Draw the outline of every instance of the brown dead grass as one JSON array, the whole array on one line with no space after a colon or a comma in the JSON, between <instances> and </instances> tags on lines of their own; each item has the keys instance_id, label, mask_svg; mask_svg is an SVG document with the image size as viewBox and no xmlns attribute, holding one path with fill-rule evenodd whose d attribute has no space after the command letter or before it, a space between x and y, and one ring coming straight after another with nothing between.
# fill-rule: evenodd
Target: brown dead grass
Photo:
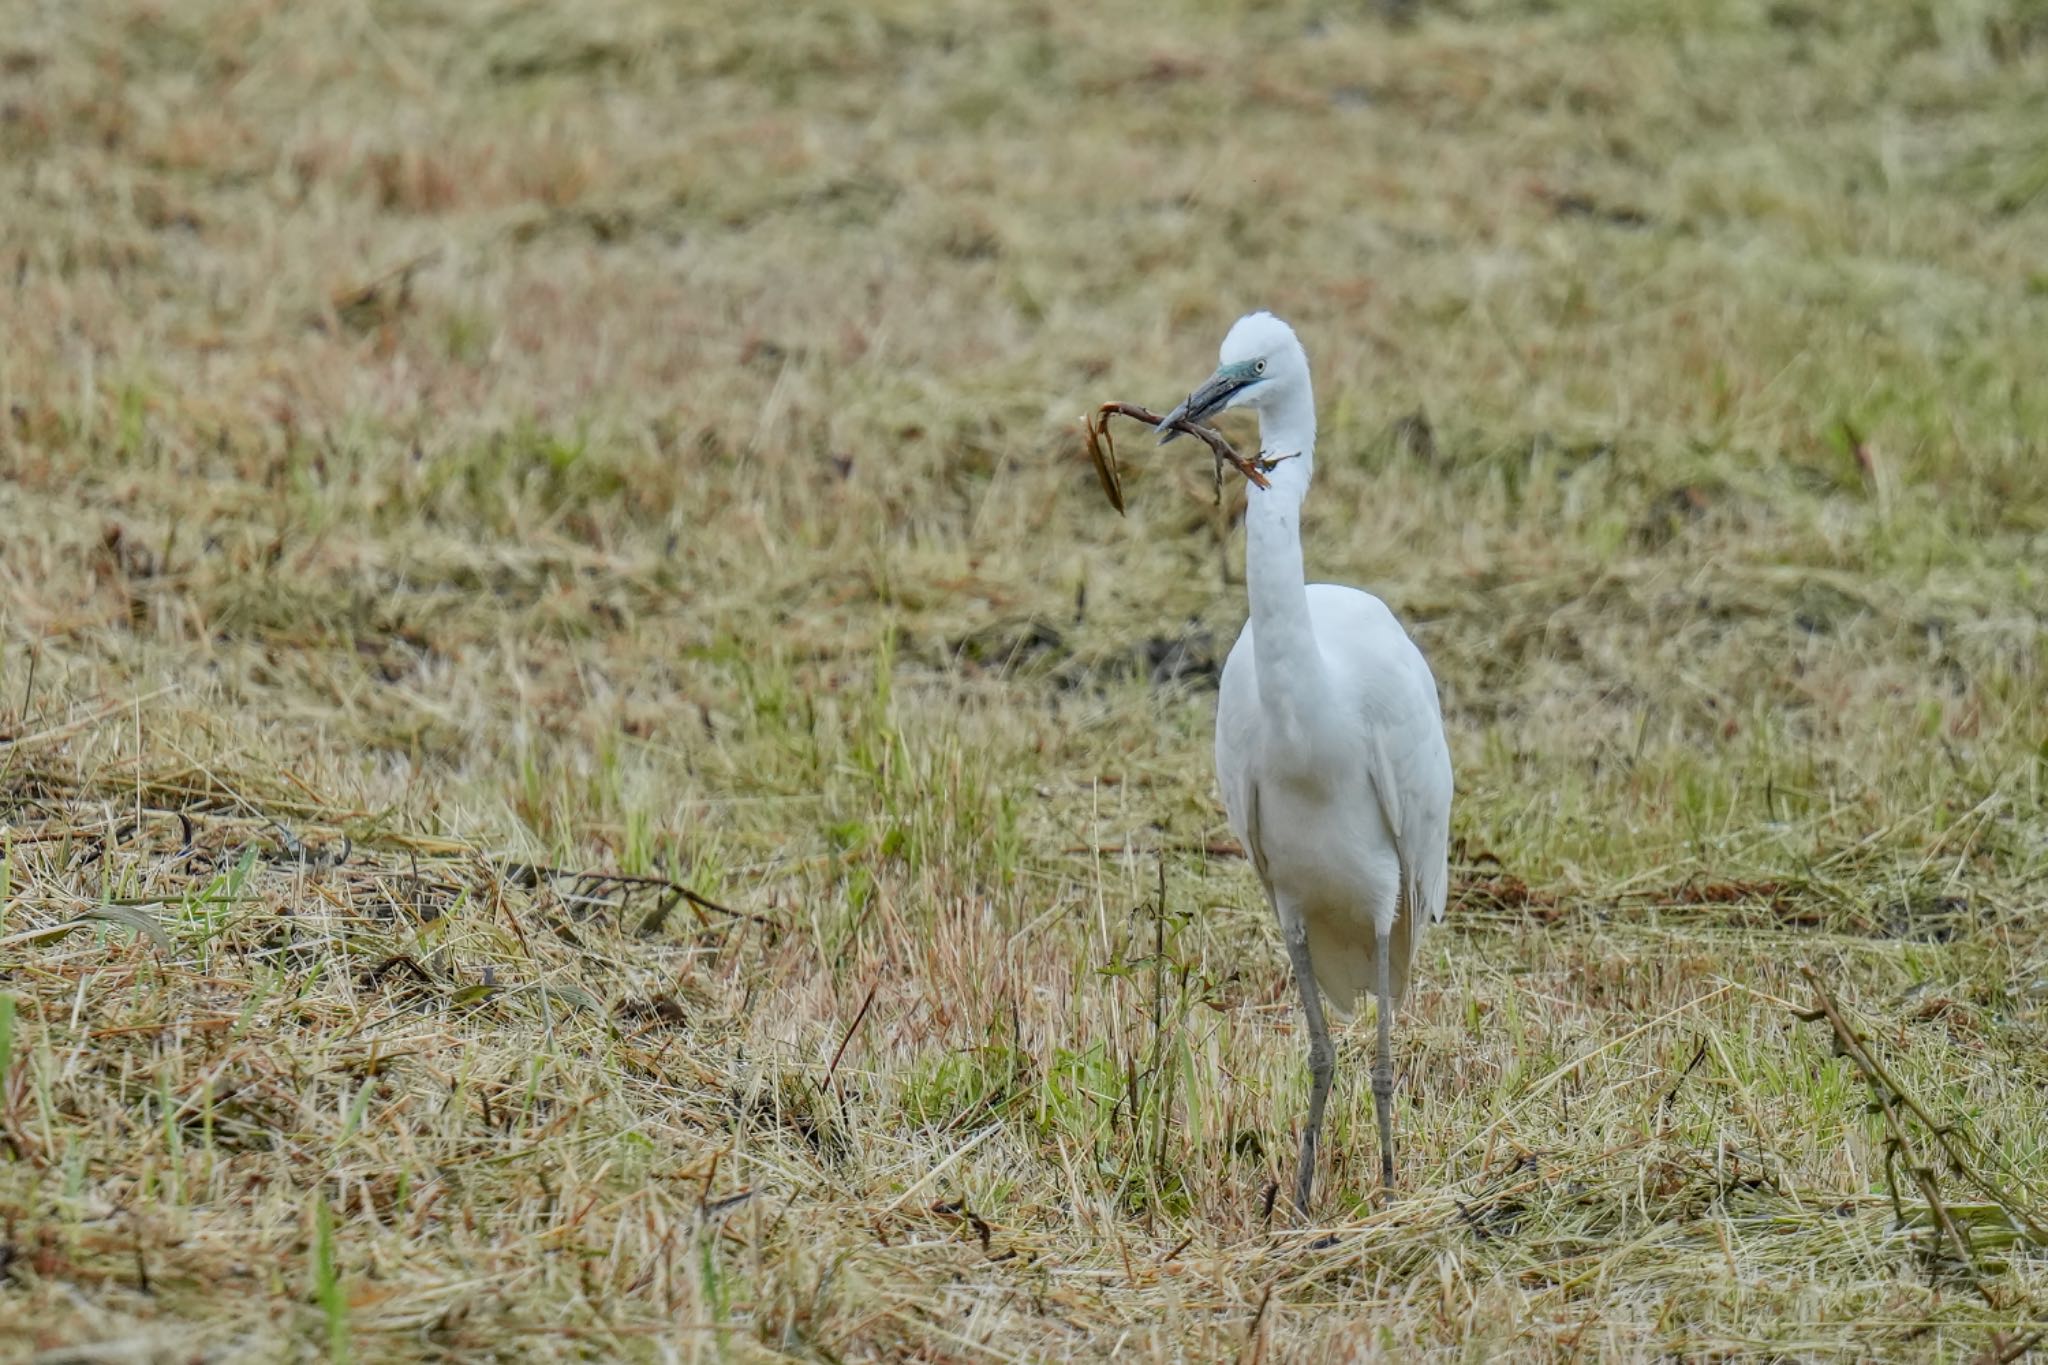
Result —
<instances>
[{"instance_id":1,"label":"brown dead grass","mask_svg":"<svg viewBox=\"0 0 2048 1365\"><path fill-rule=\"evenodd\" d=\"M2048 543L2046 26L2027 3L1872 8L1427 5L1411 28L1328 7L863 6L296 6L33 7L0 42L0 1357L53 1359L744 1358L2008 1357L2048 1320L2048 1260L1997 1202L1935 1172L1966 1257L1887 1155L1866 1082L1804 1011L1811 963L1929 1115L1969 1136L2014 1208L2047 1205L2043 553ZM1318 1225L1265 1211L1306 1092L1290 987L1210 788L1205 686L1243 615L1231 505L1213 508L1208 461L1123 451L1128 521L1102 508L1077 419L1104 397L1171 399L1246 307L1289 315L1314 356L1325 433L1307 534L1315 573L1373 587L1410 621L1442 681L1459 782L1453 920L1431 943L1400 1038L1402 1198L1370 1205L1369 1107L1347 1048Z\"/></svg>"}]
</instances>

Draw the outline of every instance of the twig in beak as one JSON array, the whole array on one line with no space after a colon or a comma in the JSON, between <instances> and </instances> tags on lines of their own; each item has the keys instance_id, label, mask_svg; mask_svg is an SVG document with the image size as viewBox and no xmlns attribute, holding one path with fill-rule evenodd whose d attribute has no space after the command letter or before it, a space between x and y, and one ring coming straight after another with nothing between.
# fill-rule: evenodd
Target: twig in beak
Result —
<instances>
[{"instance_id":1,"label":"twig in beak","mask_svg":"<svg viewBox=\"0 0 2048 1365\"><path fill-rule=\"evenodd\" d=\"M1135 404L1105 401L1093 415L1084 419L1089 453L1107 498L1120 515L1125 511L1120 475L1109 430L1109 418L1113 415L1122 415L1155 428L1164 420L1162 415ZM1197 437L1210 448L1218 463L1220 497L1220 470L1225 463L1233 467L1251 483L1261 488L1271 487L1266 474L1277 461L1264 458L1246 459L1214 428L1181 418L1173 423L1171 429Z\"/></svg>"}]
</instances>

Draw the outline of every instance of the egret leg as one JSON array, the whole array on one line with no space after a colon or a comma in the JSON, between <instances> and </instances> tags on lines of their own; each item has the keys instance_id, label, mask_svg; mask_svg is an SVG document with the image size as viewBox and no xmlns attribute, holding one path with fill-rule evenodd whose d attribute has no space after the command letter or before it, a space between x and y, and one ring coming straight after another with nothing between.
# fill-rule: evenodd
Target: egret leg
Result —
<instances>
[{"instance_id":1,"label":"egret leg","mask_svg":"<svg viewBox=\"0 0 2048 1365\"><path fill-rule=\"evenodd\" d=\"M1391 1043L1391 1026L1393 1010L1390 968L1391 928L1381 928L1377 934L1377 1053L1372 1073L1371 1082L1380 1141L1382 1186L1390 1192L1394 1183L1392 1124L1393 1073Z\"/></svg>"},{"instance_id":2,"label":"egret leg","mask_svg":"<svg viewBox=\"0 0 2048 1365\"><path fill-rule=\"evenodd\" d=\"M1308 1212L1314 1177L1320 1131L1334 1075L1334 1049L1331 1042L1307 944L1305 927L1298 917L1289 916L1284 929L1291 965L1302 1000L1310 1040L1309 1063L1312 1082L1308 1120L1303 1132L1295 1195L1296 1206L1305 1217Z\"/></svg>"}]
</instances>

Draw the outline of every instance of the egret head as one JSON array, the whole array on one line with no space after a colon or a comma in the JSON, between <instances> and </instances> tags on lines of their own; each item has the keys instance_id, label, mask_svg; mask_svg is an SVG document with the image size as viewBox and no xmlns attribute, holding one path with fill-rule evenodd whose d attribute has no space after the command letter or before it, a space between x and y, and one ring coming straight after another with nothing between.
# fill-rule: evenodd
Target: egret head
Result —
<instances>
[{"instance_id":1,"label":"egret head","mask_svg":"<svg viewBox=\"0 0 2048 1365\"><path fill-rule=\"evenodd\" d=\"M1307 397L1309 374L1305 353L1291 326L1267 311L1257 311L1238 319L1221 344L1217 371L1162 421L1159 428L1162 445L1178 434L1169 425L1178 420L1200 421L1232 407L1249 406L1262 413L1283 402Z\"/></svg>"}]
</instances>

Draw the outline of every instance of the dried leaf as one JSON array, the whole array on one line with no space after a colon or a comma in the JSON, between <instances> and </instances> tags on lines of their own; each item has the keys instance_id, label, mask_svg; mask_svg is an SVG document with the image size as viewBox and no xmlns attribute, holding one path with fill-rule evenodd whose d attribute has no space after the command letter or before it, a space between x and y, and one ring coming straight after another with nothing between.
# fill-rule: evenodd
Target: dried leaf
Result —
<instances>
[{"instance_id":1,"label":"dried leaf","mask_svg":"<svg viewBox=\"0 0 2048 1365\"><path fill-rule=\"evenodd\" d=\"M572 1008L602 1014L601 1003L591 994L575 986L556 984L540 983L526 989L542 994L551 999L568 1005Z\"/></svg>"},{"instance_id":2,"label":"dried leaf","mask_svg":"<svg viewBox=\"0 0 2048 1365\"><path fill-rule=\"evenodd\" d=\"M116 924L132 929L139 935L148 939L159 952L168 956L174 951L173 942L156 917L138 906L104 903L84 911L73 923L79 923L96 920Z\"/></svg>"},{"instance_id":3,"label":"dried leaf","mask_svg":"<svg viewBox=\"0 0 2048 1365\"><path fill-rule=\"evenodd\" d=\"M109 923L128 928L147 939L159 953L168 956L174 952L174 944L157 919L135 905L101 904L88 909L75 918L58 925L17 933L0 940L0 947L56 940L95 923Z\"/></svg>"},{"instance_id":4,"label":"dried leaf","mask_svg":"<svg viewBox=\"0 0 2048 1365\"><path fill-rule=\"evenodd\" d=\"M1109 502L1121 515L1125 514L1125 504L1121 487L1120 473L1116 464L1113 441L1109 434L1107 413L1100 413L1083 419L1088 441L1088 451L1096 469L1103 490Z\"/></svg>"}]
</instances>

